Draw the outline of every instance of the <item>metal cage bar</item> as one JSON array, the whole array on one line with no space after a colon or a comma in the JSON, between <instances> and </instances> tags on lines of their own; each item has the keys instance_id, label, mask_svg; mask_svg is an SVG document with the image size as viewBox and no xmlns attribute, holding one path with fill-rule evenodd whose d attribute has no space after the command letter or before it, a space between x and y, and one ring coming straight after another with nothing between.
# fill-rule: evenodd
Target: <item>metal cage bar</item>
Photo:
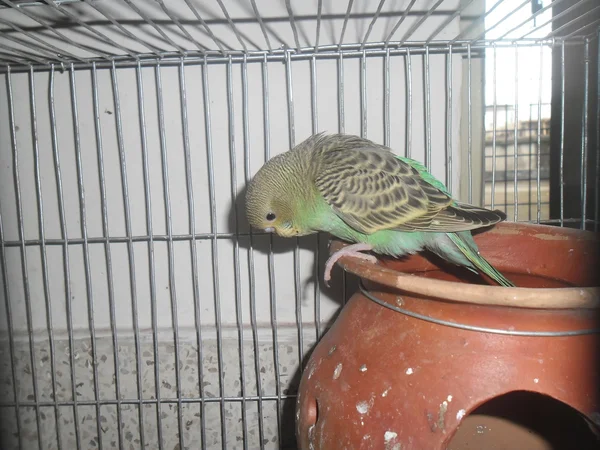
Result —
<instances>
[{"instance_id":1,"label":"metal cage bar","mask_svg":"<svg viewBox=\"0 0 600 450\"><path fill-rule=\"evenodd\" d=\"M141 67L138 62L136 70L136 82L137 98L139 110L139 122L141 141L141 148L143 163L144 195L145 208L146 212L146 227L149 235L148 246L150 300L152 331L152 337L154 364L154 377L156 405L157 434L158 446L159 450L163 450L163 433L161 404L162 405L160 388L159 384L160 374L160 365L157 330L158 326L158 318L156 294L156 277L154 244L152 214L152 200L150 192L150 182L147 137L146 114L144 96L144 86Z\"/></svg>"},{"instance_id":2,"label":"metal cage bar","mask_svg":"<svg viewBox=\"0 0 600 450\"><path fill-rule=\"evenodd\" d=\"M204 113L206 136L206 143L208 171L209 200L210 206L210 220L213 237L211 241L212 265L214 297L215 317L217 325L216 331L217 345L217 357L219 377L220 413L221 436L223 441L226 434L224 387L223 357L222 348L222 334L219 277L218 254L218 245L216 237L217 228L214 171L214 163L212 141L212 124L210 110L210 102L208 76L208 68L205 64L203 68L203 76L202 80L203 94Z\"/></svg>"},{"instance_id":3,"label":"metal cage bar","mask_svg":"<svg viewBox=\"0 0 600 450\"><path fill-rule=\"evenodd\" d=\"M105 17L116 27L128 37L133 40L142 45L151 51L155 56L160 58L160 54L165 51L161 50L154 46L144 41L132 33L125 27L113 16L109 13L102 9L95 3L91 0L83 0L91 7L99 13Z\"/></svg>"},{"instance_id":4,"label":"metal cage bar","mask_svg":"<svg viewBox=\"0 0 600 450\"><path fill-rule=\"evenodd\" d=\"M204 380L203 359L202 329L201 324L201 305L200 286L198 274L198 257L197 242L195 238L196 221L194 188L191 157L190 144L188 112L188 98L186 81L183 58L182 58L178 73L179 79L179 92L181 100L181 112L185 161L187 195L189 214L189 227L191 236L190 246L194 303L196 327L196 344L198 347L198 362L199 394L202 399L204 399L202 381ZM207 440L206 435L205 404L203 401L200 406L201 438L202 449L206 448L206 444Z\"/></svg>"},{"instance_id":5,"label":"metal cage bar","mask_svg":"<svg viewBox=\"0 0 600 450\"><path fill-rule=\"evenodd\" d=\"M189 9L191 10L195 17L201 24L214 43L216 44L220 51L224 54L225 52L222 42L215 36L204 20L200 15L197 10L189 0L184 0Z\"/></svg>"},{"instance_id":6,"label":"metal cage bar","mask_svg":"<svg viewBox=\"0 0 600 450\"><path fill-rule=\"evenodd\" d=\"M412 78L412 61L411 52L408 48L405 58L406 64L405 63L406 71L406 89L407 93L406 100L406 123L405 127L406 131L406 157L411 158L412 152L412 105L413 101Z\"/></svg>"},{"instance_id":7,"label":"metal cage bar","mask_svg":"<svg viewBox=\"0 0 600 450\"><path fill-rule=\"evenodd\" d=\"M384 102L384 145L390 146L390 81L390 59L389 48L384 59L384 90L383 94Z\"/></svg>"},{"instance_id":8,"label":"metal cage bar","mask_svg":"<svg viewBox=\"0 0 600 450\"><path fill-rule=\"evenodd\" d=\"M432 147L431 124L431 84L430 61L429 49L427 46L424 58L424 77L425 83L424 87L425 103L425 132L426 136L425 149L425 166L429 169L431 169L432 159Z\"/></svg>"},{"instance_id":9,"label":"metal cage bar","mask_svg":"<svg viewBox=\"0 0 600 450\"><path fill-rule=\"evenodd\" d=\"M263 21L263 19L258 10L255 0L251 0L251 4L253 9L254 14L260 26L262 34L265 39L265 42L270 53L272 50L272 48L268 34L269 34L265 25Z\"/></svg>"},{"instance_id":10,"label":"metal cage bar","mask_svg":"<svg viewBox=\"0 0 600 450\"><path fill-rule=\"evenodd\" d=\"M90 336L93 376L92 380L94 388L94 395L97 402L99 399L99 385L97 365L97 348L96 331L94 315L94 297L92 287L92 276L90 267L89 244L87 240L88 231L87 226L86 202L84 185L83 162L81 147L80 126L79 121L78 102L74 67L72 65L69 69L70 95L74 132L74 140L76 160L77 184L78 195L80 214L80 224L83 241L83 262L85 275L86 295L88 311L88 317ZM103 448L102 442L100 438L102 428L100 418L100 408L98 403L96 403L96 426L98 445L99 449Z\"/></svg>"},{"instance_id":11,"label":"metal cage bar","mask_svg":"<svg viewBox=\"0 0 600 450\"><path fill-rule=\"evenodd\" d=\"M65 211L65 205L60 158L58 147L58 137L56 121L55 100L55 72L53 66L50 73L49 88L50 120L51 125L52 145L57 192L61 234L64 241L62 245L63 249L63 265L65 289L65 303L68 341L69 349L74 349L71 284L71 275L69 249L66 240L68 233ZM76 387L75 362L75 352L71 351L69 357L69 361L71 384L71 393L73 401L73 415L75 423L79 423L79 414ZM77 450L81 449L81 437L78 427L74 427L75 440Z\"/></svg>"},{"instance_id":12,"label":"metal cage bar","mask_svg":"<svg viewBox=\"0 0 600 450\"><path fill-rule=\"evenodd\" d=\"M252 230L249 237L250 246L248 250L249 286L250 318L252 333L254 357L254 365L256 381L256 387L258 399L258 424L259 442L263 442L265 438L264 425L264 410L263 391L260 370L260 349L258 335L256 296L256 282L254 262L254 244ZM251 178L250 163L251 160L249 130L248 93L248 81L247 64L244 63L242 67L242 87L243 131L243 145L245 158L244 171L244 177L247 184Z\"/></svg>"},{"instance_id":13,"label":"metal cage bar","mask_svg":"<svg viewBox=\"0 0 600 450\"><path fill-rule=\"evenodd\" d=\"M367 92L366 86L367 82L367 68L366 55L363 54L360 60L360 94L361 92L360 100L361 98L360 107L361 126L360 133L361 137L367 138L368 121Z\"/></svg>"},{"instance_id":14,"label":"metal cage bar","mask_svg":"<svg viewBox=\"0 0 600 450\"><path fill-rule=\"evenodd\" d=\"M244 343L243 320L241 300L240 273L239 239L237 238L233 240L234 252L233 257L234 265L235 308L238 339L238 349L240 373L240 378L242 398L241 412L243 445L246 450L248 443L248 427L246 393L246 382L244 362ZM234 111L232 70L232 65L230 62L226 67L227 104L228 120L230 173L231 184L230 184L233 209L234 230L237 236L239 233L239 223L235 201L237 193L236 145L235 140L235 126ZM224 443L227 437L223 436Z\"/></svg>"},{"instance_id":15,"label":"metal cage bar","mask_svg":"<svg viewBox=\"0 0 600 450\"><path fill-rule=\"evenodd\" d=\"M278 443L281 447L283 443L282 426L280 414L282 410L282 401L284 397L281 392L280 381L281 374L280 369L279 348L276 287L275 282L273 242L273 236L271 232L269 235L268 260L268 268L270 320L271 332L273 343L274 374L276 383L275 390L276 394L277 416L276 418L278 438ZM264 60L261 66L261 75L263 98L263 124L264 146L265 147L264 156L265 161L269 160L271 156L271 143L270 139L271 133L269 108L270 104L269 86L268 63L265 55Z\"/></svg>"},{"instance_id":16,"label":"metal cage bar","mask_svg":"<svg viewBox=\"0 0 600 450\"><path fill-rule=\"evenodd\" d=\"M414 23L411 27L404 35L401 39L399 45L401 46L407 42L408 40L414 33L441 4L445 0L438 0L419 20Z\"/></svg>"},{"instance_id":17,"label":"metal cage bar","mask_svg":"<svg viewBox=\"0 0 600 450\"><path fill-rule=\"evenodd\" d=\"M164 111L164 99L163 95L161 67L158 64L155 68L155 83L158 107L159 137L160 141L163 190L166 213L168 264L169 290L170 295L172 322L173 324L175 369L176 389L178 399L182 398L181 389L179 337L178 314L175 275L174 250L172 237L172 216L171 201L169 183L169 176ZM179 400L177 404L178 426L178 437L180 448L184 448L183 435L182 404Z\"/></svg>"},{"instance_id":18,"label":"metal cage bar","mask_svg":"<svg viewBox=\"0 0 600 450\"><path fill-rule=\"evenodd\" d=\"M380 0L380 1L371 21L368 27L362 40L362 44L361 49L364 49L364 45L366 44L369 37L375 24L375 23L379 17L382 8L385 2L385 0Z\"/></svg>"},{"instance_id":19,"label":"metal cage bar","mask_svg":"<svg viewBox=\"0 0 600 450\"><path fill-rule=\"evenodd\" d=\"M295 289L295 305L296 321L298 341L298 355L300 368L303 368L304 352L304 342L303 319L301 297L300 264L299 245L299 238L296 236L293 252L294 285ZM295 146L295 125L294 106L293 83L292 66L289 52L286 53L285 67L287 102L287 109L289 128L289 145L291 149Z\"/></svg>"},{"instance_id":20,"label":"metal cage bar","mask_svg":"<svg viewBox=\"0 0 600 450\"><path fill-rule=\"evenodd\" d=\"M221 0L216 0L219 5L223 13L229 24L237 39L244 51L247 51L247 47L239 31L232 20L229 14L227 9Z\"/></svg>"},{"instance_id":21,"label":"metal cage bar","mask_svg":"<svg viewBox=\"0 0 600 450\"><path fill-rule=\"evenodd\" d=\"M519 79L518 75L519 59L518 48L515 46L515 75L514 79L515 87L514 116L514 154L513 158L514 164L514 174L513 187L514 191L513 196L514 216L513 220L518 222L518 210L519 212L518 196L519 192L518 187L518 131L519 124L518 120L519 114L519 98L518 94L519 90Z\"/></svg>"},{"instance_id":22,"label":"metal cage bar","mask_svg":"<svg viewBox=\"0 0 600 450\"><path fill-rule=\"evenodd\" d=\"M21 430L21 420L20 413L21 407L16 387L18 378L16 373L15 360L15 347L13 335L14 335L14 329L12 321L12 309L10 302L7 267L8 267L4 242L4 230L3 225L2 216L0 213L0 256L2 264L2 270L1 274L4 293L4 307L6 315L8 335L8 344L11 369L11 380L13 388L13 405L15 413L15 424L18 443L18 448L23 450L23 436Z\"/></svg>"},{"instance_id":23,"label":"metal cage bar","mask_svg":"<svg viewBox=\"0 0 600 450\"><path fill-rule=\"evenodd\" d=\"M57 4L50 0L44 0L48 5L57 11L64 15L78 24L91 33L97 36L101 41L105 41L109 43L120 50L124 52L132 58L136 58L135 54L132 50L125 47L121 45L104 34L100 32L85 22L79 19L76 15L72 13L67 9Z\"/></svg>"},{"instance_id":24,"label":"metal cage bar","mask_svg":"<svg viewBox=\"0 0 600 450\"><path fill-rule=\"evenodd\" d=\"M195 39L191 35L187 30L180 22L177 17L173 14L165 4L163 0L156 0L163 11L177 26L189 41L193 43L199 50L202 54L207 48L201 44Z\"/></svg>"},{"instance_id":25,"label":"metal cage bar","mask_svg":"<svg viewBox=\"0 0 600 450\"><path fill-rule=\"evenodd\" d=\"M345 58L380 58L386 55L389 48L390 56L406 55L409 50L412 55L421 55L429 52L430 55L447 54L450 44L455 54L466 55L468 46L468 42L439 43L434 41L432 44L414 43L399 48L383 42L365 44L365 50L360 50L360 44L344 45L337 52L337 46L320 46L319 52L311 53L307 51L293 52L289 54L289 50L281 49L266 52L262 51L243 53L235 53L231 52L227 55L211 53L206 55L195 52L187 52L185 59L185 66L211 64L222 64L226 65L231 58L232 63L241 63L245 60L249 63L261 63L266 55L268 62L284 62L288 58L292 61L311 60L313 56L317 59L337 59L342 51ZM113 57L111 61L91 60L81 63L72 63L75 70L90 70L94 61L98 69L112 67L113 62L119 68L135 68L138 62L122 57ZM161 59L157 60L154 56L139 55L142 67L153 67L160 63L161 67L171 67L179 65L182 54L170 52L161 55ZM537 47L542 42L547 45L561 45L563 39L556 38L551 40L509 41L498 42L502 47L513 46L520 48ZM13 73L28 72L32 66L35 71L49 71L52 63L44 61L36 64L18 65L10 65ZM484 41L470 46L472 52L480 53L491 45L492 41ZM571 46L582 45L580 41L566 40L564 45ZM6 66L0 69L0 73L6 73Z\"/></svg>"},{"instance_id":26,"label":"metal cage bar","mask_svg":"<svg viewBox=\"0 0 600 450\"><path fill-rule=\"evenodd\" d=\"M396 23L388 35L385 40L386 44L387 45L391 40L395 33L405 20L407 16L411 10L416 1L417 0L411 0L411 1L406 8L403 13L401 17Z\"/></svg>"},{"instance_id":27,"label":"metal cage bar","mask_svg":"<svg viewBox=\"0 0 600 450\"><path fill-rule=\"evenodd\" d=\"M467 86L467 127L468 125L467 134L468 143L467 154L467 178L468 182L467 191L467 198L469 203L472 203L473 199L473 126L472 97L472 56L470 44L467 49L467 62L468 66L467 71L468 71ZM493 199L494 184L492 184L492 206L494 201ZM495 123L495 112L494 114L494 125ZM494 99L494 106L496 103Z\"/></svg>"},{"instance_id":28,"label":"metal cage bar","mask_svg":"<svg viewBox=\"0 0 600 450\"><path fill-rule=\"evenodd\" d=\"M9 0L2 0L5 4L29 18L33 20L43 27L47 30L51 32L58 37L61 41L73 46L81 49L89 53L96 54L95 56L103 59L107 59L115 55L100 51L93 51L88 47L77 42L71 39L52 27L47 23L29 11L25 8L20 8L13 2Z\"/></svg>"},{"instance_id":29,"label":"metal cage bar","mask_svg":"<svg viewBox=\"0 0 600 450\"><path fill-rule=\"evenodd\" d=\"M132 0L123 0L131 9L149 25L166 41L173 47L177 49L180 55L185 55L187 51L177 44L164 32L162 28L157 25L154 20L147 16L139 7L134 4Z\"/></svg>"},{"instance_id":30,"label":"metal cage bar","mask_svg":"<svg viewBox=\"0 0 600 450\"><path fill-rule=\"evenodd\" d=\"M321 336L321 307L320 284L320 264L321 234L317 234L317 241L315 249L314 262L315 271L314 276L315 281L314 288L314 318L316 337L317 342ZM311 96L311 129L313 135L319 132L318 118L318 82L316 57L310 60ZM318 34L316 40L316 46L318 43ZM321 0L318 5L321 7Z\"/></svg>"},{"instance_id":31,"label":"metal cage bar","mask_svg":"<svg viewBox=\"0 0 600 450\"><path fill-rule=\"evenodd\" d=\"M589 92L589 74L590 70L589 57L589 41L587 38L584 45L584 56L583 89L584 89L581 131L582 138L581 143L580 163L581 179L580 205L581 211L581 229L585 230L586 226L587 206L587 187L588 171L587 167L588 159L588 126Z\"/></svg>"},{"instance_id":32,"label":"metal cage bar","mask_svg":"<svg viewBox=\"0 0 600 450\"><path fill-rule=\"evenodd\" d=\"M452 109L453 91L453 78L452 55L452 47L450 46L449 52L446 58L446 83L447 87L446 106L446 116L447 120L446 125L446 184L448 191L452 193L452 169L453 165L452 148L452 119L453 113Z\"/></svg>"},{"instance_id":33,"label":"metal cage bar","mask_svg":"<svg viewBox=\"0 0 600 450\"><path fill-rule=\"evenodd\" d=\"M95 133L96 131L96 140L101 199L102 223L103 233L108 239L109 235L106 184L105 178L102 134L98 101L97 72L93 67L92 72L92 81ZM108 286L108 300L110 308L110 323L113 342L116 398L119 399L121 390L119 360L118 356L119 348L116 326L116 317L114 303L114 298L115 292L113 282L113 277L111 243L105 242L105 252ZM119 448L122 448L122 412L121 405L117 403L118 435ZM122 143L118 146L122 148ZM115 111L119 114L119 110Z\"/></svg>"},{"instance_id":34,"label":"metal cage bar","mask_svg":"<svg viewBox=\"0 0 600 450\"><path fill-rule=\"evenodd\" d=\"M542 65L543 57L543 46L540 44L540 65L538 83L539 83L538 94L537 117L538 115L537 126L537 137L536 160L536 169L537 173L536 178L536 193L537 197L536 206L536 220L539 224L541 220L541 211L542 207L541 196L541 130L542 102L543 64Z\"/></svg>"},{"instance_id":35,"label":"metal cage bar","mask_svg":"<svg viewBox=\"0 0 600 450\"><path fill-rule=\"evenodd\" d=\"M443 30L454 20L473 3L474 0L468 0L457 10L451 15L431 33L426 42L429 43Z\"/></svg>"},{"instance_id":36,"label":"metal cage bar","mask_svg":"<svg viewBox=\"0 0 600 450\"><path fill-rule=\"evenodd\" d=\"M565 66L565 46L563 41L561 48L561 116L560 120L561 122L560 127L561 131L560 138L560 157L559 166L560 200L560 223L562 227L565 221L564 212L564 149L565 141L564 143L565 120L565 81L566 77Z\"/></svg>"},{"instance_id":37,"label":"metal cage bar","mask_svg":"<svg viewBox=\"0 0 600 450\"><path fill-rule=\"evenodd\" d=\"M142 368L138 316L138 309L135 262L133 244L130 238L132 236L131 213L126 162L119 88L117 72L113 65L110 72L113 95L113 103L115 111L115 118L117 137L117 141L124 208L126 234L128 238L127 246L132 308L132 317L134 332L134 343L136 354L137 378L137 387L138 397L142 399L142 383L141 372ZM107 262L107 273L109 281L109 297L111 328L113 339L115 374L115 385L117 392L116 398L120 399L121 394L119 376L119 346L117 337L116 320L112 267L110 256L109 230L105 180L103 164L101 160L102 148L98 88L96 68L92 68L92 76L95 120L98 146L99 166L101 173L103 230L107 240L105 247ZM145 441L144 432L144 421L142 405L138 404L138 417L140 421L140 442L142 446ZM118 426L119 446L123 446L123 432L120 422ZM117 419L120 420L122 413L121 405L117 404Z\"/></svg>"},{"instance_id":38,"label":"metal cage bar","mask_svg":"<svg viewBox=\"0 0 600 450\"><path fill-rule=\"evenodd\" d=\"M26 247L22 244L20 247L20 253L21 271L25 303L29 350L30 354L29 362L31 366L32 385L35 404L35 408L36 424L38 435L41 435L41 421L39 401L37 371L35 360L35 344L33 335L33 331L30 289ZM24 241L24 224L23 209L19 168L19 150L16 134L16 129L14 107L14 96L10 71L6 77L8 96L8 102L13 168L13 172L15 187L16 206L18 221L18 226L19 240ZM38 448L42 450L42 442L38 440ZM13 360L13 364L17 362Z\"/></svg>"},{"instance_id":39,"label":"metal cage bar","mask_svg":"<svg viewBox=\"0 0 600 450\"><path fill-rule=\"evenodd\" d=\"M193 404L212 403L229 402L240 403L243 401L258 401L260 397L254 395L250 395L245 398L232 396L202 398L180 396L182 397L155 399L142 399L141 404L146 405L167 404L176 405L181 402L183 404ZM105 400L81 400L76 402L72 401L65 401L59 402L59 406L72 406L76 405L81 406L101 406L112 405L116 406L119 402L115 399L107 399ZM40 408L53 408L55 403L52 401L41 401L37 402L28 400L19 402L21 407L35 408L36 404L39 404ZM122 405L136 405L140 403L140 400L136 398L123 398L119 401ZM0 407L15 407L15 402L5 401L0 403ZM294 399L296 398L295 394L281 394L281 400ZM266 395L261 398L266 401L276 401L279 397L270 395Z\"/></svg>"},{"instance_id":40,"label":"metal cage bar","mask_svg":"<svg viewBox=\"0 0 600 450\"><path fill-rule=\"evenodd\" d=\"M523 39L538 30L550 24L554 21L557 21L564 16L570 13L580 6L586 3L591 0L581 0L573 5L567 8L563 11L557 14L553 15L553 17L542 24L538 25L528 32L522 35L521 35L519 39Z\"/></svg>"},{"instance_id":41,"label":"metal cage bar","mask_svg":"<svg viewBox=\"0 0 600 450\"><path fill-rule=\"evenodd\" d=\"M57 397L56 366L53 323L51 312L50 289L49 284L47 251L45 243L44 209L39 155L40 155L39 141L37 120L34 73L32 69L29 75L30 102L32 131L34 155L34 162L36 193L38 206L39 233L41 242L40 246L43 282L44 300L46 311L46 323L48 334L49 345L52 392L55 402L54 409L57 446L61 448L61 439L59 426L60 414L60 410L56 401Z\"/></svg>"},{"instance_id":42,"label":"metal cage bar","mask_svg":"<svg viewBox=\"0 0 600 450\"><path fill-rule=\"evenodd\" d=\"M59 49L51 45L40 40L39 44L34 45L30 42L20 39L9 34L3 34L3 38L16 43L27 48L33 49L46 54L46 58L51 58L56 62L60 62L60 59L58 55ZM7 51L11 51L20 55L28 56L38 62L44 63L44 60L31 55L30 53L23 52L11 47L1 45L0 47ZM11 25L16 29L19 30L19 28L8 22L0 19L0 23ZM27 34L28 37L33 38L30 34ZM79 62L84 60L76 58Z\"/></svg>"},{"instance_id":43,"label":"metal cage bar","mask_svg":"<svg viewBox=\"0 0 600 450\"><path fill-rule=\"evenodd\" d=\"M354 0L349 0L342 28L340 35L340 38L338 42L338 50L341 48L346 30L351 11L353 6Z\"/></svg>"}]
</instances>

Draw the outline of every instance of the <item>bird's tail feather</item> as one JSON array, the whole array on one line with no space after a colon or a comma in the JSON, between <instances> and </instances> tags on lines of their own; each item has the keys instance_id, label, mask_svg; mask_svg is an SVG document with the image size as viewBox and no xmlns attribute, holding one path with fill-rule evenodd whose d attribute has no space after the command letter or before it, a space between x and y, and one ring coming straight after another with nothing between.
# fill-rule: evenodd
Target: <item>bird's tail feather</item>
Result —
<instances>
[{"instance_id":1,"label":"bird's tail feather","mask_svg":"<svg viewBox=\"0 0 600 450\"><path fill-rule=\"evenodd\" d=\"M506 287L516 287L513 283L506 278L487 261L470 247L460 236L454 233L448 233L446 234L472 264L499 284Z\"/></svg>"}]
</instances>

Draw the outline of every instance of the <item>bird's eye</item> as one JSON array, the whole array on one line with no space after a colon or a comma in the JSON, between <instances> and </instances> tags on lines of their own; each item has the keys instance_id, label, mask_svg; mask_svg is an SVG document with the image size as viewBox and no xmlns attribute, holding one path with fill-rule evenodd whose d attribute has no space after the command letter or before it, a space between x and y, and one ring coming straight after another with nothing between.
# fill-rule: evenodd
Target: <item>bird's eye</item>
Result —
<instances>
[{"instance_id":1,"label":"bird's eye","mask_svg":"<svg viewBox=\"0 0 600 450\"><path fill-rule=\"evenodd\" d=\"M275 220L276 216L274 213L270 212L266 214L266 217L267 221L271 222Z\"/></svg>"}]
</instances>

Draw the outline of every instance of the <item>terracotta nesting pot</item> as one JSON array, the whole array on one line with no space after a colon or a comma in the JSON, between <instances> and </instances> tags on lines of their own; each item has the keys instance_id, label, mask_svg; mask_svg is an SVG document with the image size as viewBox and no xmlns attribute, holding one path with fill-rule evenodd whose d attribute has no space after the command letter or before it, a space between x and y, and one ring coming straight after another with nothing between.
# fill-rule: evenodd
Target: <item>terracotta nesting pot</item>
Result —
<instances>
[{"instance_id":1,"label":"terracotta nesting pot","mask_svg":"<svg viewBox=\"0 0 600 450\"><path fill-rule=\"evenodd\" d=\"M458 434L464 442L451 442L461 423L466 426L471 413L481 406L508 393L535 393L585 419L591 431L600 424L599 363L600 337L600 290L597 286L600 241L596 234L557 227L504 223L474 237L483 256L519 287L515 288L498 287L476 275L466 280L463 272L417 255L401 260L383 258L376 264L345 258L339 261L344 269L359 276L363 285L344 307L334 324L315 348L303 373L297 401L297 436L300 449L367 449L422 450L481 448L555 448L513 442L503 447L486 444L469 444L470 430ZM504 409L512 410L540 404L539 417L548 408L528 397L517 397L507 397ZM517 438L518 432L507 432L495 437L495 442ZM502 427L496 417L491 417L495 422L497 436ZM331 251L339 249L344 243L333 241Z\"/></svg>"}]
</instances>

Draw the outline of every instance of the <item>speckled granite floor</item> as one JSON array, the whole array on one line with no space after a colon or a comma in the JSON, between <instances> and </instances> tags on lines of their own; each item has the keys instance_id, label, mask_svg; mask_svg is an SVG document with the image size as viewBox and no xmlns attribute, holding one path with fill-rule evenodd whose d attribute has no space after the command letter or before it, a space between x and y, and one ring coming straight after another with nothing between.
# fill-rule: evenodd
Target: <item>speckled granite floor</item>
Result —
<instances>
[{"instance_id":1,"label":"speckled granite floor","mask_svg":"<svg viewBox=\"0 0 600 450\"><path fill-rule=\"evenodd\" d=\"M57 425L51 366L50 349L47 340L36 339L34 350L36 366L32 368L28 341L22 339L14 343L16 364L14 370L17 381L15 390L8 341L0 342L0 401L5 405L17 399L18 406L4 406L0 408L1 449L18 448L20 442L23 449L76 449L78 441L81 449L119 448L118 417L120 413L122 449L135 449L148 449L158 448L158 416L164 449L180 450L179 425L182 429L183 449L201 448L202 428L204 423L206 448L221 448L222 430L220 397L257 397L257 383L252 340L243 343L244 388L242 393L239 342L235 339L225 339L222 349L223 385L220 393L218 354L215 340L202 342L202 362L199 366L197 343L194 339L179 339L179 374L182 403L178 404L175 357L174 341L158 343L158 361L155 361L152 338L145 335L140 341L141 383L139 387L135 345L132 338L120 338L118 349L118 381L115 371L113 344L111 336L96 337L96 364L94 364L90 337L74 339L73 368L67 340L54 339L56 402L66 402L57 408L59 417ZM260 448L261 431L264 448L294 448L294 398L281 401L281 413L278 425L276 400L262 400L262 418L256 400L247 400L244 406L246 414L243 418L241 401L223 401L226 448L243 448L244 436L250 449ZM280 376L279 389L281 394L294 393L299 379L297 343L280 342L278 352ZM263 396L277 396L273 342L259 343L259 370ZM114 404L95 404L94 383L98 386L98 397L101 402L115 400L117 381L122 402L120 409ZM200 398L199 370L202 370L202 391L206 400L203 417L200 403L186 400ZM75 375L76 419L73 406L72 369ZM41 406L39 410L39 427L36 419L35 390ZM155 401L157 394L161 397L160 415ZM140 405L140 397L151 402ZM304 342L305 349L310 348L312 342ZM156 369L159 373L158 382L154 381ZM278 430L281 426L281 446ZM181 421L177 412L181 407ZM42 444L38 447L38 433Z\"/></svg>"}]
</instances>

